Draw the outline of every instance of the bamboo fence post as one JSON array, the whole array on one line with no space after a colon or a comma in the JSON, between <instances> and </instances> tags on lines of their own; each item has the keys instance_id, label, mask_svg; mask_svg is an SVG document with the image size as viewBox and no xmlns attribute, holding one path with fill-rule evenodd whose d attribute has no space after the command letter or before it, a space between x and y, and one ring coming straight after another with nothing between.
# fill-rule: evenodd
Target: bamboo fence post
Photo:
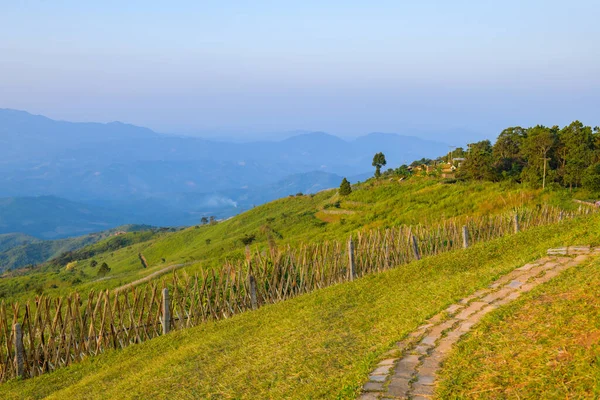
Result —
<instances>
[{"instance_id":1,"label":"bamboo fence post","mask_svg":"<svg viewBox=\"0 0 600 400\"><path fill-rule=\"evenodd\" d=\"M348 242L348 247L349 267L349 279L351 282L354 278L355 274L355 264L354 243L352 239L352 238L350 238Z\"/></svg>"},{"instance_id":2,"label":"bamboo fence post","mask_svg":"<svg viewBox=\"0 0 600 400\"><path fill-rule=\"evenodd\" d=\"M518 233L520 230L519 222L518 213L515 213L514 218L514 227L515 233Z\"/></svg>"},{"instance_id":3,"label":"bamboo fence post","mask_svg":"<svg viewBox=\"0 0 600 400\"><path fill-rule=\"evenodd\" d=\"M463 247L465 249L469 247L469 240L467 226L463 226L462 229Z\"/></svg>"},{"instance_id":4,"label":"bamboo fence post","mask_svg":"<svg viewBox=\"0 0 600 400\"><path fill-rule=\"evenodd\" d=\"M412 242L413 252L416 260L420 260L421 258L419 251L416 237L413 234L412 237Z\"/></svg>"},{"instance_id":5,"label":"bamboo fence post","mask_svg":"<svg viewBox=\"0 0 600 400\"><path fill-rule=\"evenodd\" d=\"M256 280L254 276L250 274L249 279L250 292L251 302L251 307L253 310L257 309L257 301L256 284Z\"/></svg>"},{"instance_id":6,"label":"bamboo fence post","mask_svg":"<svg viewBox=\"0 0 600 400\"><path fill-rule=\"evenodd\" d=\"M23 337L21 324L16 322L13 326L14 336L15 363L16 369L16 373L18 377L24 377L24 348L22 339Z\"/></svg>"},{"instance_id":7,"label":"bamboo fence post","mask_svg":"<svg viewBox=\"0 0 600 400\"><path fill-rule=\"evenodd\" d=\"M168 288L163 288L162 293L162 332L164 336L169 332L170 328L170 320L169 295Z\"/></svg>"}]
</instances>

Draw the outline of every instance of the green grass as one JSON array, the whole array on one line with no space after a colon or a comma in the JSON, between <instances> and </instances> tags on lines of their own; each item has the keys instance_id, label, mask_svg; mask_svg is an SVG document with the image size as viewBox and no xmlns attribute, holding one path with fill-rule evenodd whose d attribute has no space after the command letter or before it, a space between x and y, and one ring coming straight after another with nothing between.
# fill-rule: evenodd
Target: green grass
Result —
<instances>
[{"instance_id":1,"label":"green grass","mask_svg":"<svg viewBox=\"0 0 600 400\"><path fill-rule=\"evenodd\" d=\"M600 232L595 228L600 221L600 216L593 216L587 219L567 221L559 226L541 227L462 250L424 259L389 271L331 287L281 303L271 305L224 320L173 333L120 351L109 351L102 355L37 378L21 381L13 381L0 385L0 398L148 398L266 398L281 399L354 398L380 356L429 317L516 267L543 255L547 248L565 244L600 244Z\"/></svg>"},{"instance_id":2,"label":"green grass","mask_svg":"<svg viewBox=\"0 0 600 400\"><path fill-rule=\"evenodd\" d=\"M193 261L201 262L185 269L190 274L201 269L223 265L224 259L244 258L244 245L239 240L246 235L256 235L257 240L252 247L267 248L267 229L279 245L347 238L350 233L360 229L398 226L402 224L437 223L444 218L498 213L522 205L532 206L548 203L566 208L574 207L570 192L563 190L542 192L514 184L483 182L469 182L443 185L438 179L415 177L403 182L385 180L369 181L355 187L353 193L341 200L335 191L325 191L312 196L297 196L280 199L255 208L228 220L212 225L191 227L177 232L161 234L144 242L133 243L120 249L107 251L92 257L100 264L105 261L112 270L106 278L100 280L96 275L96 269L90 266L91 258L79 262L74 270L66 271L62 268L44 267L7 279L0 279L0 299L7 301L26 301L41 292L54 296L77 290L84 293L90 290L112 289L141 278L168 265ZM340 209L333 207L328 209L352 211L354 214L323 214L322 210L340 200ZM137 253L143 253L152 268L142 269ZM102 246L103 241L91 247Z\"/></svg>"},{"instance_id":3,"label":"green grass","mask_svg":"<svg viewBox=\"0 0 600 400\"><path fill-rule=\"evenodd\" d=\"M453 352L442 370L442 379L438 394L438 398L485 398L497 399L512 398L567 399L600 398L600 293L600 258L590 263L578 266L531 292L519 301L488 316Z\"/></svg>"}]
</instances>

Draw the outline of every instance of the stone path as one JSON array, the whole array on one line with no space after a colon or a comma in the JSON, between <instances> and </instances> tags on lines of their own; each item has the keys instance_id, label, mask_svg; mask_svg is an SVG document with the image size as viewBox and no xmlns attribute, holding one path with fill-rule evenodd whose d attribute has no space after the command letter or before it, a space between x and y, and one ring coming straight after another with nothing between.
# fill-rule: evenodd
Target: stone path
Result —
<instances>
[{"instance_id":1,"label":"stone path","mask_svg":"<svg viewBox=\"0 0 600 400\"><path fill-rule=\"evenodd\" d=\"M420 327L385 355L386 359L382 360L371 374L359 399L364 400L387 399L411 399L420 400L433 398L437 375L442 363L455 343L489 312L516 299L522 294L531 290L538 285L548 281L567 269L580 263L593 254L600 254L600 248L592 251L589 246L572 247L548 250L548 256L516 269L493 282L488 288L480 290L452 305L442 312L429 319L426 324Z\"/></svg>"}]
</instances>

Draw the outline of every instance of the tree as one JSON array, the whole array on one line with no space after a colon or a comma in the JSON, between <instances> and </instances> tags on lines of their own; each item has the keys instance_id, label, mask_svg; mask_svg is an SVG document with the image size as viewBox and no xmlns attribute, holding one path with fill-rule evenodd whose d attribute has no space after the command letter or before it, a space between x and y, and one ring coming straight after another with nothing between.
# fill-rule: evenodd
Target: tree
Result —
<instances>
[{"instance_id":1,"label":"tree","mask_svg":"<svg viewBox=\"0 0 600 400\"><path fill-rule=\"evenodd\" d=\"M494 178L492 164L493 160L492 155L492 149L491 142L488 140L478 142L469 144L469 148L465 158L465 160L460 169L460 176L470 179L481 180L491 180Z\"/></svg>"},{"instance_id":2,"label":"tree","mask_svg":"<svg viewBox=\"0 0 600 400\"><path fill-rule=\"evenodd\" d=\"M519 178L522 170L525 164L525 160L523 158L521 149L523 142L527 135L527 130L520 127L511 127L502 131L498 137L492 149L493 161L494 169L505 178Z\"/></svg>"},{"instance_id":3,"label":"tree","mask_svg":"<svg viewBox=\"0 0 600 400\"><path fill-rule=\"evenodd\" d=\"M374 155L372 164L376 169L375 173L375 177L378 178L381 176L381 167L385 166L387 163L385 156L382 152L379 152Z\"/></svg>"},{"instance_id":4,"label":"tree","mask_svg":"<svg viewBox=\"0 0 600 400\"><path fill-rule=\"evenodd\" d=\"M587 168L583 177L583 187L597 193L600 192L600 163L595 163L597 164L592 165Z\"/></svg>"},{"instance_id":5,"label":"tree","mask_svg":"<svg viewBox=\"0 0 600 400\"><path fill-rule=\"evenodd\" d=\"M209 222L208 218L206 217L202 217L201 220L201 224L204 225L208 224Z\"/></svg>"},{"instance_id":6,"label":"tree","mask_svg":"<svg viewBox=\"0 0 600 400\"><path fill-rule=\"evenodd\" d=\"M103 262L97 272L97 276L103 277L107 275L111 270L111 269L106 262Z\"/></svg>"},{"instance_id":7,"label":"tree","mask_svg":"<svg viewBox=\"0 0 600 400\"><path fill-rule=\"evenodd\" d=\"M217 221L215 216L210 216L210 225L214 225L218 222Z\"/></svg>"},{"instance_id":8,"label":"tree","mask_svg":"<svg viewBox=\"0 0 600 400\"><path fill-rule=\"evenodd\" d=\"M428 165L434 160L432 160L428 158L421 158L423 159L413 161L410 165L411 167L415 167L424 165Z\"/></svg>"},{"instance_id":9,"label":"tree","mask_svg":"<svg viewBox=\"0 0 600 400\"><path fill-rule=\"evenodd\" d=\"M558 132L558 152L559 175L563 180L563 184L570 187L579 186L581 183L587 168L592 164L593 156L594 138L591 127L585 126L580 121L575 121Z\"/></svg>"},{"instance_id":10,"label":"tree","mask_svg":"<svg viewBox=\"0 0 600 400\"><path fill-rule=\"evenodd\" d=\"M522 177L531 183L538 184L541 179L542 188L545 188L549 165L548 161L552 161L549 157L556 143L558 127L549 128L541 125L528 129L527 137L523 143L523 153L526 159L527 165L523 170Z\"/></svg>"},{"instance_id":11,"label":"tree","mask_svg":"<svg viewBox=\"0 0 600 400\"><path fill-rule=\"evenodd\" d=\"M345 196L349 195L352 191L351 186L349 181L344 177L340 185L339 192L339 193L341 196Z\"/></svg>"},{"instance_id":12,"label":"tree","mask_svg":"<svg viewBox=\"0 0 600 400\"><path fill-rule=\"evenodd\" d=\"M92 267L96 267L98 263L97 262L96 260L91 260L90 265Z\"/></svg>"},{"instance_id":13,"label":"tree","mask_svg":"<svg viewBox=\"0 0 600 400\"><path fill-rule=\"evenodd\" d=\"M408 166L404 164L403 164L395 170L395 173L403 177L407 177L411 175L411 171L410 171Z\"/></svg>"}]
</instances>

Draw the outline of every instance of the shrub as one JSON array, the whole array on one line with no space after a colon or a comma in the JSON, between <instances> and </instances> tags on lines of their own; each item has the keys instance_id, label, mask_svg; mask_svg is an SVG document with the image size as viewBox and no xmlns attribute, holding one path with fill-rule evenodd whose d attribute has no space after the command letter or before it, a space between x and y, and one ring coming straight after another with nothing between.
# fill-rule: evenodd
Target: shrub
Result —
<instances>
[{"instance_id":1,"label":"shrub","mask_svg":"<svg viewBox=\"0 0 600 400\"><path fill-rule=\"evenodd\" d=\"M97 276L103 277L107 275L111 270L111 269L106 262L103 262L99 269L97 273Z\"/></svg>"}]
</instances>

